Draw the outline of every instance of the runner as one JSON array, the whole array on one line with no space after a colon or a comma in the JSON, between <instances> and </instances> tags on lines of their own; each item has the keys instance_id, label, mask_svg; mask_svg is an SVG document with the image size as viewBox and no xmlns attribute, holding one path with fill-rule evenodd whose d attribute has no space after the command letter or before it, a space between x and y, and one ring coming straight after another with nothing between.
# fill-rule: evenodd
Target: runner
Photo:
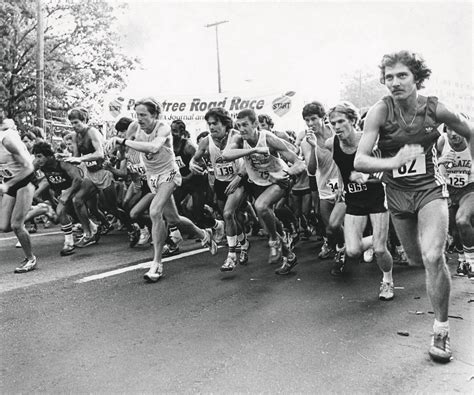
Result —
<instances>
[{"instance_id":1,"label":"runner","mask_svg":"<svg viewBox=\"0 0 474 395\"><path fill-rule=\"evenodd\" d=\"M205 165L202 160L208 154L216 177L214 185L218 206L223 215L228 246L228 255L220 271L232 271L237 263L237 244L239 243L241 251L238 262L242 265L247 264L249 244L242 223L237 221L236 214L245 197L244 186L245 178L242 167L244 163L239 159L232 161L226 161L222 158L224 150L229 148L232 141L239 132L232 128L232 119L227 111L222 108L213 108L206 113L205 117L211 134L202 139L194 156L190 162L190 168L193 173L203 175L205 171Z\"/></svg>"},{"instance_id":2,"label":"runner","mask_svg":"<svg viewBox=\"0 0 474 395\"><path fill-rule=\"evenodd\" d=\"M359 116L358 110L351 102L342 102L329 110L328 115L331 124L335 132L335 136L327 141L327 146L332 146L333 157L340 170L344 186L346 209L344 221L345 256L351 258L358 259L364 251L373 248L377 263L383 275L379 296L380 300L391 300L394 296L394 287L392 275L392 269L393 263L392 258L387 248L387 241L389 221L389 216L386 206L384 188L379 179L365 173L354 171L354 159L362 133L355 131ZM372 225L373 236L362 237L367 224L368 216ZM339 271L344 272L344 265Z\"/></svg>"},{"instance_id":3,"label":"runner","mask_svg":"<svg viewBox=\"0 0 474 395\"><path fill-rule=\"evenodd\" d=\"M176 225L188 234L196 235L201 241L202 245L208 247L212 255L217 254L217 245L214 240L211 229L201 229L196 226L187 218L179 215L172 195L175 188L180 185L181 178L172 147L172 135L169 125L158 119L162 111L159 102L153 98L145 98L136 102L135 109L140 128L137 133L135 140L117 137L111 138L107 144L107 150L111 152L118 143L140 153L145 166L149 188L154 196L150 208L150 215L152 222L152 234L154 250L154 257L150 269L144 276L145 280L149 282L157 282L163 275L162 251L167 235L167 223L171 226Z\"/></svg>"},{"instance_id":4,"label":"runner","mask_svg":"<svg viewBox=\"0 0 474 395\"><path fill-rule=\"evenodd\" d=\"M50 188L58 194L58 204L56 208L56 212L59 218L65 239L64 245L60 253L61 256L67 256L74 253L75 248L72 230L73 225L70 217L68 213L72 211L72 202L75 197L75 193L80 189L83 182L92 184L89 179L84 179L82 171L77 167L69 163L58 161L55 157L51 147L47 142L38 142L33 147L33 154L35 154L35 162L46 176L44 182L48 183ZM88 217L82 217L80 212L76 212L77 216L80 221L83 228L85 228L89 222ZM94 187L90 184L90 188Z\"/></svg>"},{"instance_id":5,"label":"runner","mask_svg":"<svg viewBox=\"0 0 474 395\"><path fill-rule=\"evenodd\" d=\"M93 214L101 222L103 229L102 234L106 234L111 230L110 225L103 213L99 212L97 196L100 190L103 195L103 202L108 213L112 214L117 218L127 227L130 247L136 245L139 239L140 229L133 225L128 215L123 210L118 208L117 196L114 184L113 176L111 172L103 168L104 157L103 144L103 137L97 129L88 125L89 116L87 110L78 106L69 112L68 117L76 133L74 137L74 156L66 159L64 161L75 164L83 164L84 176L92 181L95 189L91 190L89 184L83 183L81 188L77 193L75 201L77 205L76 210L82 210L82 215L84 215L86 208L82 202L87 201L91 201L90 208ZM98 238L98 233L93 234L89 226L83 229L84 233L83 237L76 245L80 247L84 247L97 242Z\"/></svg>"},{"instance_id":6,"label":"runner","mask_svg":"<svg viewBox=\"0 0 474 395\"><path fill-rule=\"evenodd\" d=\"M392 216L395 228L410 260L424 265L426 272L427 291L433 307L435 318L433 329L434 333L429 353L433 360L441 362L449 362L452 357L449 341L448 309L450 290L450 278L444 255L448 225L447 187L437 162L435 145L440 134L437 128L440 123L444 123L456 132L468 139L474 151L474 128L459 115L449 110L434 97L419 96L418 91L431 73L424 60L417 54L405 51L384 55L381 64L381 81L388 89L391 94L378 102L370 109L365 122L363 136L360 141L354 164L356 170L367 173L384 171L383 180L387 186L386 191L388 206ZM383 158L372 157L372 151L377 142Z\"/></svg>"},{"instance_id":7,"label":"runner","mask_svg":"<svg viewBox=\"0 0 474 395\"><path fill-rule=\"evenodd\" d=\"M474 166L470 151L466 139L454 132L451 128L444 126L445 135L441 136L438 142L438 151L442 153L439 159L439 163L448 183L448 189L450 196L450 213L455 222L459 237L462 244L462 251L459 255L459 265L456 272L460 275L468 275L473 278L474 261Z\"/></svg>"},{"instance_id":8,"label":"runner","mask_svg":"<svg viewBox=\"0 0 474 395\"><path fill-rule=\"evenodd\" d=\"M35 187L32 183L34 170L32 159L25 146L22 142L17 132L8 127L4 122L4 110L0 106L0 178L4 179L0 186L0 231L5 232L13 231L21 244L25 257L20 266L13 271L16 273L23 273L31 271L35 269L38 261L32 252L30 236L25 227L25 218L32 204L33 196Z\"/></svg>"},{"instance_id":9,"label":"runner","mask_svg":"<svg viewBox=\"0 0 474 395\"><path fill-rule=\"evenodd\" d=\"M222 156L224 161L232 161L244 157L245 168L248 175L248 185L249 192L255 199L255 207L258 217L270 238L269 243L270 251L268 260L270 264L283 262L281 268L276 271L277 274L288 274L297 262L296 256L282 240L283 236L283 229L281 223L276 218L272 206L288 193L291 186L291 176L295 176L305 170L304 162L298 159L295 153L289 150L284 141L266 130L258 130L258 120L254 111L249 108L238 113L236 122L240 135L235 135L230 146L224 151ZM290 163L291 167L287 165L283 159ZM285 251L281 251L284 246Z\"/></svg>"},{"instance_id":10,"label":"runner","mask_svg":"<svg viewBox=\"0 0 474 395\"><path fill-rule=\"evenodd\" d=\"M303 107L302 115L309 129L299 135L299 142L310 176L310 186L314 191L316 187L311 179L311 175L315 175L317 188L319 194L319 213L326 230L326 238L318 256L323 260L335 255L335 263L330 273L336 276L340 274L340 269L344 261L344 241L342 225L345 212L345 203L341 200L342 192L342 179L338 168L332 157L332 153L326 145L326 141L333 136L333 132L323 122L326 113L322 104L314 100Z\"/></svg>"}]
</instances>

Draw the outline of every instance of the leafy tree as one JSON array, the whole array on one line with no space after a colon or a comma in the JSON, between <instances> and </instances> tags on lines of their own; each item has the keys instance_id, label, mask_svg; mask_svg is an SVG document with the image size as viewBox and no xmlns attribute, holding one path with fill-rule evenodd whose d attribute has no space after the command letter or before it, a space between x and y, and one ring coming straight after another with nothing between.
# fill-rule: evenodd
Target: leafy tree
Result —
<instances>
[{"instance_id":1,"label":"leafy tree","mask_svg":"<svg viewBox=\"0 0 474 395\"><path fill-rule=\"evenodd\" d=\"M45 65L44 69L45 87L45 107L49 113L57 111L63 112L77 103L90 108L100 108L100 95L111 89L125 87L128 72L138 66L138 60L125 55L119 45L121 37L114 28L114 7L104 0L65 1L61 0L42 0L45 7ZM31 0L1 0L0 5L0 101L9 117L15 119L20 124L31 121L36 109L36 2ZM126 7L122 5L116 7Z\"/></svg>"},{"instance_id":2,"label":"leafy tree","mask_svg":"<svg viewBox=\"0 0 474 395\"><path fill-rule=\"evenodd\" d=\"M361 70L357 70L352 74L343 75L343 82L340 96L342 100L348 100L361 109L365 109L371 106L388 93L385 87L380 83L378 75L371 74Z\"/></svg>"}]
</instances>

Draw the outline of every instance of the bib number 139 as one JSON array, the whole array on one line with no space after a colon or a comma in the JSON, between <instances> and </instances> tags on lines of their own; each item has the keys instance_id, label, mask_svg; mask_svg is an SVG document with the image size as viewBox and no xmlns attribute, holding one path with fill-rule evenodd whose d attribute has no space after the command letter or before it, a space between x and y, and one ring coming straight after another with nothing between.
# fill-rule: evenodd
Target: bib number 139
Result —
<instances>
[{"instance_id":1,"label":"bib number 139","mask_svg":"<svg viewBox=\"0 0 474 395\"><path fill-rule=\"evenodd\" d=\"M426 165L425 156L426 155L422 154L399 168L393 170L393 177L396 178L407 177L419 175L426 173Z\"/></svg>"}]
</instances>

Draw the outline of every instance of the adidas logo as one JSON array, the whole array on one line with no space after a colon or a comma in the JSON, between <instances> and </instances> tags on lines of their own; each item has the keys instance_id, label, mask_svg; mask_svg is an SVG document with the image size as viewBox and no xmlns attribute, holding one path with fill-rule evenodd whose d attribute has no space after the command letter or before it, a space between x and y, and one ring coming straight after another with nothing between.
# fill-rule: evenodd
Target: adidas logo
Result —
<instances>
[{"instance_id":1,"label":"adidas logo","mask_svg":"<svg viewBox=\"0 0 474 395\"><path fill-rule=\"evenodd\" d=\"M431 133L433 131L433 127L426 127L425 129L425 133Z\"/></svg>"}]
</instances>

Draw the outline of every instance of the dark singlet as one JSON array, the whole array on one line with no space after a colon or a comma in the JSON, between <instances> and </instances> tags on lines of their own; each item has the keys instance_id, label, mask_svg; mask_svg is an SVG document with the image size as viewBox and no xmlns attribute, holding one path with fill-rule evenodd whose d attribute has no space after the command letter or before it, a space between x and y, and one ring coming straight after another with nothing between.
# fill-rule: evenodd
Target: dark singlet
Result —
<instances>
[{"instance_id":1,"label":"dark singlet","mask_svg":"<svg viewBox=\"0 0 474 395\"><path fill-rule=\"evenodd\" d=\"M385 198L385 194L383 186L380 182L361 184L350 181L351 172L354 171L354 161L356 153L356 149L353 154L348 154L342 151L338 137L334 135L333 148L333 158L339 169L344 184L345 196L345 200L347 205L353 204L359 206L357 207L363 206L367 207L376 206L376 202L378 203L383 202Z\"/></svg>"},{"instance_id":2,"label":"dark singlet","mask_svg":"<svg viewBox=\"0 0 474 395\"><path fill-rule=\"evenodd\" d=\"M185 152L185 149L188 142L188 139L182 139L178 147L174 152L176 160L177 165L178 165L181 176L185 177L186 176L190 174L189 163L193 155L191 155Z\"/></svg>"},{"instance_id":3,"label":"dark singlet","mask_svg":"<svg viewBox=\"0 0 474 395\"><path fill-rule=\"evenodd\" d=\"M88 135L88 131L91 129L88 129L83 138L78 132L76 135L76 140L79 154L84 155L95 152L95 149L89 136ZM91 161L83 162L88 170L91 172L95 172L102 169L103 159L95 160Z\"/></svg>"},{"instance_id":4,"label":"dark singlet","mask_svg":"<svg viewBox=\"0 0 474 395\"><path fill-rule=\"evenodd\" d=\"M387 96L382 99L386 105L388 112L386 121L379 131L378 147L382 153L382 157L394 157L405 144L418 144L423 147L424 153L402 167L384 172L382 180L390 187L401 190L418 191L432 189L446 184L438 167L436 143L440 134L437 128L440 124L436 119L436 110L438 101L437 97L427 97L427 102L418 109L417 116L423 115L423 121L416 120L413 126L402 125L399 115L396 111L394 100L391 96Z\"/></svg>"},{"instance_id":5,"label":"dark singlet","mask_svg":"<svg viewBox=\"0 0 474 395\"><path fill-rule=\"evenodd\" d=\"M45 175L46 178L51 188L55 191L61 191L70 188L72 184L72 180L66 171L62 167L60 162L56 160L54 164L50 166L46 166L41 169Z\"/></svg>"}]
</instances>

